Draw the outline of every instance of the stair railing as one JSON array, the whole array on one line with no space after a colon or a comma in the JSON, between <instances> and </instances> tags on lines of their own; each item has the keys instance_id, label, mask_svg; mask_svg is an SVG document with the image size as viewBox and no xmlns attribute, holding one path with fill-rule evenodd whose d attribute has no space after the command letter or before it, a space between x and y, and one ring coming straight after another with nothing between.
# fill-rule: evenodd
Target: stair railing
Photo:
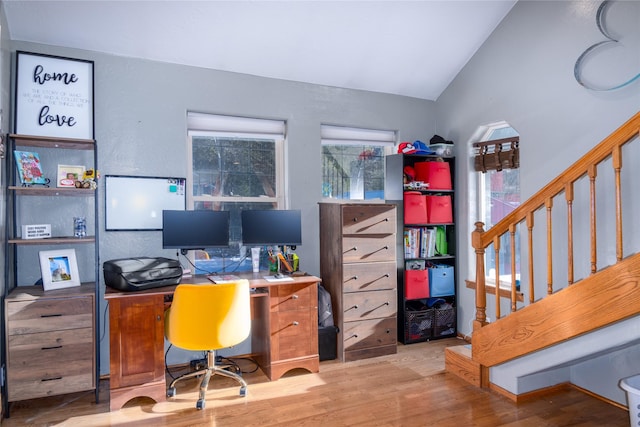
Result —
<instances>
[{"instance_id":1,"label":"stair railing","mask_svg":"<svg viewBox=\"0 0 640 427\"><path fill-rule=\"evenodd\" d=\"M503 236L509 243L508 252L515 253L517 234L525 234L528 247L528 301L531 305L536 299L535 290L533 250L534 220L535 213L542 209L546 209L546 243L547 279L546 293L550 296L554 291L553 274L554 248L552 242L552 215L554 199L563 192L566 201L567 239L567 287L574 283L574 250L573 221L574 185L580 178L589 177L590 275L598 271L597 254L596 199L596 182L598 166L610 157L613 168L614 178L616 262L623 260L622 195L621 180L622 158L622 147L628 143L640 140L640 112L639 112L543 188L488 230L483 229L484 223L476 222L471 238L476 257L476 314L473 326L474 331L487 324L487 293L493 293L495 297L496 320L503 317L500 308L501 298L505 298L500 285L499 253ZM492 244L496 259L495 278L495 288L487 288L485 280L485 253ZM510 292L505 293L510 300L511 312L517 311L518 293L515 257L511 256L511 275Z\"/></svg>"}]
</instances>

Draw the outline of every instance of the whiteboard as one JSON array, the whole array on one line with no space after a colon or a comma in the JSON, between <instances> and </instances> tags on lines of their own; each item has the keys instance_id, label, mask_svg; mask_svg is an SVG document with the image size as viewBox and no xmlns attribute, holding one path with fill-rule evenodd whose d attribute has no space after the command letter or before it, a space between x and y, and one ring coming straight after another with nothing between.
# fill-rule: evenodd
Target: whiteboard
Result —
<instances>
[{"instance_id":1,"label":"whiteboard","mask_svg":"<svg viewBox=\"0 0 640 427\"><path fill-rule=\"evenodd\" d=\"M109 231L138 230L162 230L162 210L186 210L186 179L175 177L153 177L105 175L105 229Z\"/></svg>"}]
</instances>

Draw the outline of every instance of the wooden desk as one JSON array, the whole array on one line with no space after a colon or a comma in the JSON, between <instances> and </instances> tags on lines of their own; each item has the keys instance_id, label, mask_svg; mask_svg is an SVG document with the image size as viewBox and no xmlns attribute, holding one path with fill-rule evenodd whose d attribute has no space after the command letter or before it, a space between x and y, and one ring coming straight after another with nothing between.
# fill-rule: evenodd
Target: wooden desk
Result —
<instances>
[{"instance_id":1,"label":"wooden desk","mask_svg":"<svg viewBox=\"0 0 640 427\"><path fill-rule=\"evenodd\" d=\"M128 401L136 397L147 396L158 402L166 400L166 390L164 352L164 313L169 304L176 286L171 286L136 292L123 292L107 287L105 297L109 304L110 346L110 411L118 410ZM266 273L236 273L239 277L248 279L252 288L256 288L256 292L251 295L252 322L251 339L253 356L260 367L270 380L276 380L289 370L300 368L319 373L317 298L317 285L321 280L314 276L295 277L293 281L279 282L268 282L261 277ZM185 280L181 283L209 283L206 278L195 277Z\"/></svg>"}]
</instances>

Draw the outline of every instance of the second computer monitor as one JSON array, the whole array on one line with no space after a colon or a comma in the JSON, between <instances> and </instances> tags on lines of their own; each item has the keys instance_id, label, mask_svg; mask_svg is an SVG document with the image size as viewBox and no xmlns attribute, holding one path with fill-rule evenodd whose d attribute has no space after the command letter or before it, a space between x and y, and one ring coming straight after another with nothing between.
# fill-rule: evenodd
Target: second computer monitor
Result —
<instances>
[{"instance_id":1,"label":"second computer monitor","mask_svg":"<svg viewBox=\"0 0 640 427\"><path fill-rule=\"evenodd\" d=\"M248 246L276 245L281 246L296 246L302 244L301 233L301 210L245 210L241 212L242 238L243 245Z\"/></svg>"}]
</instances>

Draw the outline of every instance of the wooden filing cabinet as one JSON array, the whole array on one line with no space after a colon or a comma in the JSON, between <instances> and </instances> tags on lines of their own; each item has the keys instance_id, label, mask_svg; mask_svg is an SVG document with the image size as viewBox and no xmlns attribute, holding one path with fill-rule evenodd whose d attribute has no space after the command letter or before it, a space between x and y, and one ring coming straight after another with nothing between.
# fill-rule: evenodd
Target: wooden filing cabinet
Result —
<instances>
[{"instance_id":1,"label":"wooden filing cabinet","mask_svg":"<svg viewBox=\"0 0 640 427\"><path fill-rule=\"evenodd\" d=\"M397 278L396 255L396 206L392 204L344 204L320 203L320 230L321 274L324 286L331 295L334 322L339 329L337 347L338 359L348 361L397 353Z\"/></svg>"},{"instance_id":2,"label":"wooden filing cabinet","mask_svg":"<svg viewBox=\"0 0 640 427\"><path fill-rule=\"evenodd\" d=\"M7 364L7 398L9 402L96 389L95 372L96 366L94 317L95 311L94 286L83 286L44 293L41 286L24 286L14 288L5 300Z\"/></svg>"},{"instance_id":3,"label":"wooden filing cabinet","mask_svg":"<svg viewBox=\"0 0 640 427\"><path fill-rule=\"evenodd\" d=\"M302 368L312 372L319 372L318 338L317 282L282 284L267 288L268 298L257 299L252 307L254 324L269 324L269 337L262 336L256 327L252 333L252 351L257 354L256 358L266 375L272 380L276 380L289 370L296 368Z\"/></svg>"}]
</instances>

